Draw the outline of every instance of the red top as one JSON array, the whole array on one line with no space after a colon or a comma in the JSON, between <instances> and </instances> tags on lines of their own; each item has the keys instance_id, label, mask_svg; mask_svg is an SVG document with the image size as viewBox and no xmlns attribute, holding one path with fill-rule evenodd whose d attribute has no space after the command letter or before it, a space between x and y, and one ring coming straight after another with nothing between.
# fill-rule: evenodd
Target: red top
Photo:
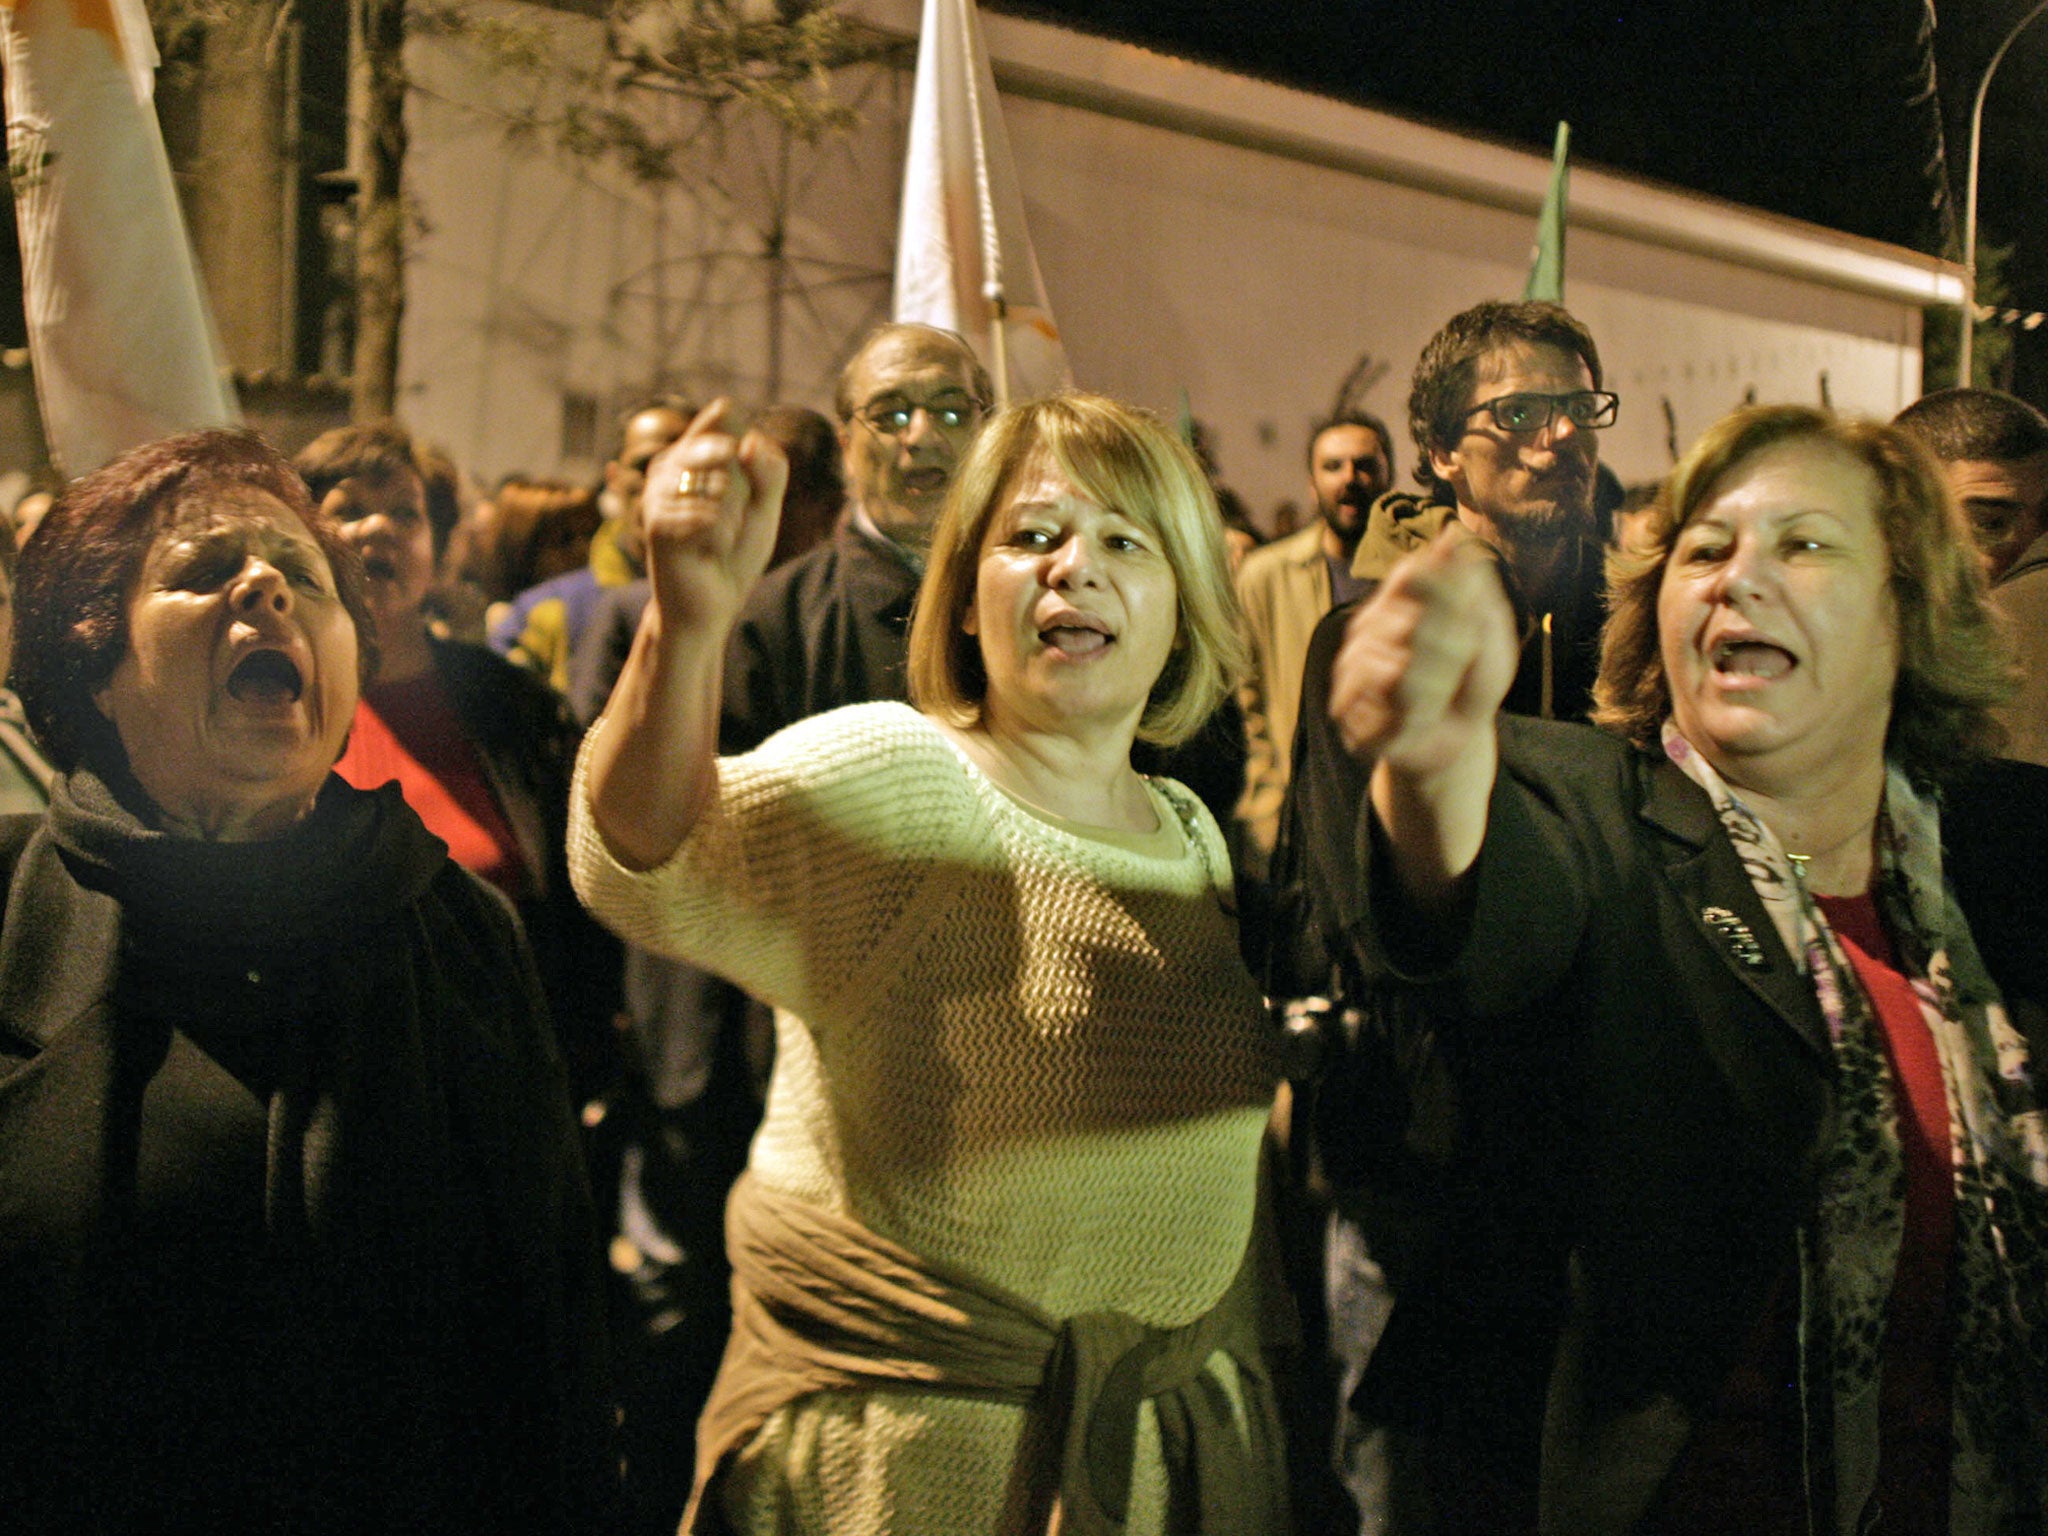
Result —
<instances>
[{"instance_id":1,"label":"red top","mask_svg":"<svg viewBox=\"0 0 2048 1536\"><path fill-rule=\"evenodd\" d=\"M1888 1528L1904 1532L1945 1532L1951 1445L1947 1291L1954 1227L1954 1177L1944 1079L1932 1034L1871 897L1819 899L1865 990L1882 1030L1892 1070L1906 1178L1904 1237L1887 1316L1880 1412L1880 1499Z\"/></svg>"},{"instance_id":2,"label":"red top","mask_svg":"<svg viewBox=\"0 0 2048 1536\"><path fill-rule=\"evenodd\" d=\"M1945 1090L1934 1040L1871 897L1818 898L1875 1013L1892 1071L1906 1179L1904 1235L1887 1316L1881 1392L1878 1498L1884 1513L1883 1529L1906 1536L1946 1536L1951 1450L1947 1300L1954 1199ZM1779 1287L1719 1396L1669 1477L1646 1528L1660 1536L1725 1536L1736 1516L1745 1536L1806 1536L1797 1380L1797 1282L1788 1274Z\"/></svg>"},{"instance_id":3,"label":"red top","mask_svg":"<svg viewBox=\"0 0 2048 1536\"><path fill-rule=\"evenodd\" d=\"M370 686L360 700L346 749L335 768L342 778L358 788L370 789L394 781L427 828L447 844L451 858L519 901L529 893L527 869L515 837L489 786L480 757L463 732L460 718L437 673L429 670L412 679Z\"/></svg>"}]
</instances>

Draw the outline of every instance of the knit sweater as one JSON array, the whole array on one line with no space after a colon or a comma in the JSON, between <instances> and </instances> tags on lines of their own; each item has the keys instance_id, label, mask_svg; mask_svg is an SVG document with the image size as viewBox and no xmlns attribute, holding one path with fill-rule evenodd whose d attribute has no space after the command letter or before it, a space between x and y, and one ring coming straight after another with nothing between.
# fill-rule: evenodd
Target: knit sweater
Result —
<instances>
[{"instance_id":1,"label":"knit sweater","mask_svg":"<svg viewBox=\"0 0 2048 1536\"><path fill-rule=\"evenodd\" d=\"M852 706L796 725L745 757L721 760L716 804L666 866L636 875L611 860L591 822L585 785L575 793L569 852L577 889L629 941L718 971L777 1006L778 1060L750 1166L766 1184L844 1215L927 1258L967 1268L1058 1317L1112 1309L1153 1327L1181 1326L1212 1307L1236 1273L1251 1230L1258 1148L1276 1070L1257 992L1236 957L1221 836L1193 796L1167 780L1148 784L1161 832L1140 849L1054 825L1005 796L925 718L899 704ZM1000 1529L1023 1411L1012 1406L906 1392L818 1394L776 1413L737 1470L728 1507L748 1530L916 1533ZM1157 1529L1164 1497L1150 1414L1140 1423L1131 1530Z\"/></svg>"}]
</instances>

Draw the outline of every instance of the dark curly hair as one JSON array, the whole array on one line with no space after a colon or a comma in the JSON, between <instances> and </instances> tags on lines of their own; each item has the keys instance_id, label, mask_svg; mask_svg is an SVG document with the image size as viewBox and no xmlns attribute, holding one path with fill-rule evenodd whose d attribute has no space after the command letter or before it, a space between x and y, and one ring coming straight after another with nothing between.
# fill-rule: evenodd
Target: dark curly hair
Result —
<instances>
[{"instance_id":1,"label":"dark curly hair","mask_svg":"<svg viewBox=\"0 0 2048 1536\"><path fill-rule=\"evenodd\" d=\"M16 685L30 724L56 768L68 772L84 763L104 772L125 761L118 738L94 701L129 650L129 612L140 574L157 537L194 504L228 489L251 489L273 496L302 521L332 567L340 601L357 629L361 676L365 681L375 672L376 650L360 562L337 523L318 514L298 473L257 434L243 429L213 429L168 437L132 450L67 487L21 553L16 586Z\"/></svg>"},{"instance_id":2,"label":"dark curly hair","mask_svg":"<svg viewBox=\"0 0 2048 1536\"><path fill-rule=\"evenodd\" d=\"M1414 471L1416 480L1441 498L1449 492L1431 470L1431 449L1447 450L1456 444L1460 413L1475 389L1479 361L1486 355L1511 345L1548 346L1577 355L1586 365L1595 389L1603 388L1603 370L1595 341L1585 326L1561 306L1541 301L1508 302L1486 301L1455 315L1424 345L1411 382L1408 424L1419 455Z\"/></svg>"},{"instance_id":3,"label":"dark curly hair","mask_svg":"<svg viewBox=\"0 0 2048 1536\"><path fill-rule=\"evenodd\" d=\"M1671 702L1657 619L1658 598L1673 545L1731 472L1765 450L1790 442L1813 441L1846 453L1870 470L1879 487L1877 514L1890 561L1890 585L1897 611L1899 662L1885 749L1922 786L1936 785L1998 750L2005 734L1992 713L2013 690L2013 666L1971 539L1938 464L1920 439L1901 427L1844 418L1802 404L1741 409L1709 428L1674 468L1652 505L1640 542L1625 544L1608 554L1609 617L1604 633L1592 720L1649 750L1655 747Z\"/></svg>"}]
</instances>

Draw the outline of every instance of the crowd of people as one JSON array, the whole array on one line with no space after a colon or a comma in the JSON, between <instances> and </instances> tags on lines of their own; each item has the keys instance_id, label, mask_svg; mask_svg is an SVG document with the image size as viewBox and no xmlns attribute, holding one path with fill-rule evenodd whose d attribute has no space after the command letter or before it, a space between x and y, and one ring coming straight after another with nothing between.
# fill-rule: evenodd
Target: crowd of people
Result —
<instances>
[{"instance_id":1,"label":"crowd of people","mask_svg":"<svg viewBox=\"0 0 2048 1536\"><path fill-rule=\"evenodd\" d=\"M1005 405L960 337L918 324L877 327L844 365L833 413L642 401L595 487L512 478L471 499L454 464L391 422L330 430L288 459L249 431L199 431L143 446L67 486L20 547L1 539L0 880L0 1506L25 1530L1203 1533L1219 1536L1700 1536L1713 1532L2022 1536L2048 1529L2048 1124L2033 1053L2048 1050L2048 417L1996 391L1941 390L1884 424L1791 404L1737 409L1650 486L1602 477L1599 437L1622 409L1589 329L1556 304L1482 303L1447 320L1415 365L1405 447L1376 415L1349 409L1307 433L1307 523L1271 544L1220 506L1213 461L1142 410L1076 391Z\"/></svg>"}]
</instances>

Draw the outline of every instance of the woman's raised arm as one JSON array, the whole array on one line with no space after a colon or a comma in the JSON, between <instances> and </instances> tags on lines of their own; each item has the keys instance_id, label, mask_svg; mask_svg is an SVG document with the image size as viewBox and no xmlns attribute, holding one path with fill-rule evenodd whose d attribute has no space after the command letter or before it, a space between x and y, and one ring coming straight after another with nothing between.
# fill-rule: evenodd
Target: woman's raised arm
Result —
<instances>
[{"instance_id":1,"label":"woman's raised arm","mask_svg":"<svg viewBox=\"0 0 2048 1536\"><path fill-rule=\"evenodd\" d=\"M1499 759L1494 717L1515 675L1519 652L1512 613L1489 550L1455 523L1429 547L1404 559L1353 617L1332 666L1330 712L1349 753L1372 769L1369 792L1372 810L1392 852L1394 871L1403 892L1425 916L1448 906L1484 842L1489 799Z\"/></svg>"},{"instance_id":2,"label":"woman's raised arm","mask_svg":"<svg viewBox=\"0 0 2048 1536\"><path fill-rule=\"evenodd\" d=\"M591 804L596 826L615 857L630 868L651 869L669 859L703 813L715 791L714 767L724 647L748 593L765 568L774 544L788 469L780 449L757 433L737 440L724 428L726 403L718 400L699 414L682 439L651 462L643 502L647 565L652 595L610 702L592 732L589 761Z\"/></svg>"}]
</instances>

